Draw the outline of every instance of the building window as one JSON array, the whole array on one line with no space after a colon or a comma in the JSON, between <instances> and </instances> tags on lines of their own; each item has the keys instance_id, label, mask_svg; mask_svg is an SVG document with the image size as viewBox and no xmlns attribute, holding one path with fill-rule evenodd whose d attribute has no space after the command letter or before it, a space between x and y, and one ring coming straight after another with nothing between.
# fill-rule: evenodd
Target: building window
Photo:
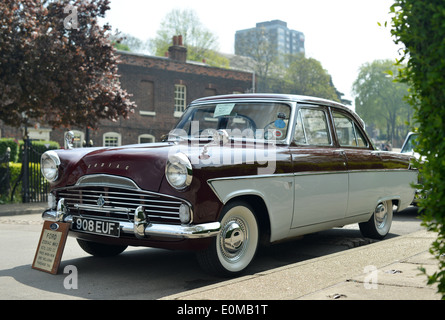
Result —
<instances>
[{"instance_id":1,"label":"building window","mask_svg":"<svg viewBox=\"0 0 445 320\"><path fill-rule=\"evenodd\" d=\"M140 84L140 90L141 94L140 101L138 104L139 110L140 115L155 116L156 114L154 104L154 83L151 81L142 80Z\"/></svg>"},{"instance_id":2,"label":"building window","mask_svg":"<svg viewBox=\"0 0 445 320\"><path fill-rule=\"evenodd\" d=\"M103 145L106 147L116 147L121 145L121 134L114 132L108 132L103 135Z\"/></svg>"},{"instance_id":3,"label":"building window","mask_svg":"<svg viewBox=\"0 0 445 320\"><path fill-rule=\"evenodd\" d=\"M204 96L215 96L216 94L216 89L212 88L206 88L205 91Z\"/></svg>"},{"instance_id":4,"label":"building window","mask_svg":"<svg viewBox=\"0 0 445 320\"><path fill-rule=\"evenodd\" d=\"M186 86L184 85L175 85L175 109L174 116L181 116L184 111L186 107Z\"/></svg>"},{"instance_id":5,"label":"building window","mask_svg":"<svg viewBox=\"0 0 445 320\"><path fill-rule=\"evenodd\" d=\"M155 137L153 135L147 134L141 134L143 135L139 135L138 139L138 143L151 143L155 142Z\"/></svg>"},{"instance_id":6,"label":"building window","mask_svg":"<svg viewBox=\"0 0 445 320\"><path fill-rule=\"evenodd\" d=\"M85 134L83 132L76 130L72 130L73 134L74 134L73 147L74 148L79 148L83 147L83 143L85 138Z\"/></svg>"}]
</instances>

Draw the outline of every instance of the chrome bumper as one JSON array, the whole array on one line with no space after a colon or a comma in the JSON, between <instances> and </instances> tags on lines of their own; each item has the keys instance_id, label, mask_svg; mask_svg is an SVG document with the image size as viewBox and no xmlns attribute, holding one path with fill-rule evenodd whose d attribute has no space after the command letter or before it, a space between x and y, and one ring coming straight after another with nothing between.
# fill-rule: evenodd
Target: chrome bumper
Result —
<instances>
[{"instance_id":1,"label":"chrome bumper","mask_svg":"<svg viewBox=\"0 0 445 320\"><path fill-rule=\"evenodd\" d=\"M173 225L150 223L146 217L142 207L138 207L135 211L135 222L129 222L113 221L119 223L120 227L121 233L126 234L132 234L141 239L151 236L155 236L171 238L193 239L206 238L216 236L220 230L220 223L216 222L194 225ZM59 200L56 209L49 209L43 212L42 217L43 220L57 222L63 221L69 223L73 222L73 215L70 214L66 208L63 200Z\"/></svg>"}]
</instances>

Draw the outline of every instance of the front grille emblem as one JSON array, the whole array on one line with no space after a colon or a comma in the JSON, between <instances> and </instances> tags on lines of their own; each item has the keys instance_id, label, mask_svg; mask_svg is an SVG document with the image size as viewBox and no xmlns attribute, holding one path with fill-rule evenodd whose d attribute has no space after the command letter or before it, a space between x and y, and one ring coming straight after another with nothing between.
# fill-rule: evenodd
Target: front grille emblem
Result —
<instances>
[{"instance_id":1,"label":"front grille emblem","mask_svg":"<svg viewBox=\"0 0 445 320\"><path fill-rule=\"evenodd\" d=\"M97 205L102 208L104 206L105 202L104 197L101 195L103 194L101 194L98 199L97 201Z\"/></svg>"}]
</instances>

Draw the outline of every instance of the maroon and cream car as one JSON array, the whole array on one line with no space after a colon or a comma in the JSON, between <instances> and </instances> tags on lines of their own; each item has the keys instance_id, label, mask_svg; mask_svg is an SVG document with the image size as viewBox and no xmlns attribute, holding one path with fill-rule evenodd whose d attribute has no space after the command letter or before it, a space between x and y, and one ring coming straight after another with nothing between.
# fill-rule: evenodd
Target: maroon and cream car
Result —
<instances>
[{"instance_id":1,"label":"maroon and cream car","mask_svg":"<svg viewBox=\"0 0 445 320\"><path fill-rule=\"evenodd\" d=\"M316 98L288 95L256 94L208 97L196 100L187 108L179 122L164 142L109 148L90 148L49 151L42 156L41 164L42 172L51 185L51 207L43 213L43 220L71 222L70 233L85 251L93 255L104 256L119 254L128 246L143 246L196 251L199 262L204 269L222 275L235 275L246 269L254 257L260 243L272 243L322 230L359 222L363 236L382 239L389 233L394 208L403 209L410 205L415 195L411 183L416 181L417 172L410 168L410 156L376 150L365 132L362 120L346 106Z\"/></svg>"}]
</instances>

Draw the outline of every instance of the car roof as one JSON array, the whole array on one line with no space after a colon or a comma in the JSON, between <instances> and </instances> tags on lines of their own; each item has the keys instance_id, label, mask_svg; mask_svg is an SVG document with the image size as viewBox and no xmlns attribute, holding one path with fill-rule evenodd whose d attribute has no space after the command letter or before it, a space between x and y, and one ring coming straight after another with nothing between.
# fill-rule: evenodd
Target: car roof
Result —
<instances>
[{"instance_id":1,"label":"car roof","mask_svg":"<svg viewBox=\"0 0 445 320\"><path fill-rule=\"evenodd\" d=\"M246 94L235 94L221 95L205 97L198 99L192 102L192 104L211 100L220 100L243 99L271 99L287 101L305 102L329 104L334 105L341 106L345 107L345 106L337 102L320 98L308 96L288 94L259 93L248 93Z\"/></svg>"},{"instance_id":2,"label":"car roof","mask_svg":"<svg viewBox=\"0 0 445 320\"><path fill-rule=\"evenodd\" d=\"M213 96L205 97L198 99L194 100L191 104L192 105L211 102L224 102L234 100L269 100L273 100L287 102L296 102L302 104L312 104L336 107L340 109L346 110L354 115L361 123L364 127L364 122L355 112L355 111L340 103L326 99L309 96L288 94L259 93L250 93L248 94L234 94Z\"/></svg>"}]
</instances>

